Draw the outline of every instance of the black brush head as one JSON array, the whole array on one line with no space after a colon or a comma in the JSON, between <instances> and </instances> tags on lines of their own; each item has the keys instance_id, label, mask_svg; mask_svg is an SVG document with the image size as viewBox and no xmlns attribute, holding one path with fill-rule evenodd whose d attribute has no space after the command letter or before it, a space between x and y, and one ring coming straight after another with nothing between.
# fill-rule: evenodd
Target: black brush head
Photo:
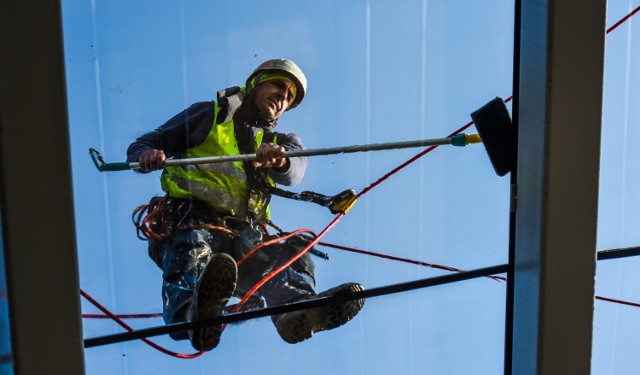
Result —
<instances>
[{"instance_id":1,"label":"black brush head","mask_svg":"<svg viewBox=\"0 0 640 375\"><path fill-rule=\"evenodd\" d=\"M515 132L511 122L511 118L503 100L497 97L471 114L471 116L479 133L491 162L497 175L503 176L510 172L515 166L516 154L516 141Z\"/></svg>"}]
</instances>

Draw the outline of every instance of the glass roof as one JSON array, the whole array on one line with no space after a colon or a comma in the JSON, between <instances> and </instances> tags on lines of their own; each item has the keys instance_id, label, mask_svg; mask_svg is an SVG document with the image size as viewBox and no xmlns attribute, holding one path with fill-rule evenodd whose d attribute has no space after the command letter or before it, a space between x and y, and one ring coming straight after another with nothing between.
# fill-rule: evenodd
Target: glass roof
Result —
<instances>
[{"instance_id":1,"label":"glass roof","mask_svg":"<svg viewBox=\"0 0 640 375\"><path fill-rule=\"evenodd\" d=\"M263 60L280 57L293 59L307 75L310 87L302 105L282 117L278 130L300 134L307 149L447 137L470 122L469 114L497 96L507 99L512 95L514 4L503 1L326 1L301 4L290 1L222 1L118 2L62 1L81 289L115 314L150 314L155 316L124 320L136 329L161 325L161 270L148 258L146 244L137 238L130 218L133 209L160 194L159 173L97 172L86 151L93 146L110 162L124 161L127 145L195 102L214 100L217 90L241 84ZM136 341L85 349L86 366L88 374L185 372L288 373L301 369L310 374L468 373L501 374L504 357L505 282L482 278L430 288L368 299L364 309L351 323L294 346L281 341L268 317L228 326L217 349L196 359L177 359ZM508 263L509 178L496 176L482 145L463 148L440 146L398 172L363 196L324 238L323 242L466 270ZM637 182L635 143L640 113L632 103L638 103L638 28L628 21L607 38L601 189L598 241L599 250L637 245L637 213L633 187ZM349 188L360 192L423 149L412 149L312 157L303 183L290 189L298 192L309 190L332 195ZM443 270L319 246L331 260L315 259L318 292L347 281L361 282L368 289L451 273ZM624 368L635 360L622 337L632 332L640 313L633 308L601 301L595 303L594 374ZM335 218L325 207L274 197L271 208L274 222L288 232L304 227L319 233ZM597 294L640 301L633 291L635 259L599 262ZM83 298L84 338L124 332L113 320L97 318L101 311ZM612 25L634 9L631 1L610 1L607 25ZM162 335L151 340L175 353L195 353L187 341L176 342Z\"/></svg>"},{"instance_id":2,"label":"glass roof","mask_svg":"<svg viewBox=\"0 0 640 375\"><path fill-rule=\"evenodd\" d=\"M640 243L640 233L637 229L640 222L640 201L636 192L640 182L640 171L637 167L640 153L635 145L640 141L640 109L637 104L640 100L640 74L636 68L640 62L640 29L637 16L628 19L613 30L611 28L628 15L640 9L638 1L608 1L607 24L610 30L605 40L605 74L598 224L598 250L621 249L638 247ZM640 366L640 359L631 348L637 341L637 333L640 326L640 311L638 307L598 299L595 305L592 369L594 374L608 374L635 373ZM620 259L601 261L597 263L596 296L636 304L640 303L640 294L637 287L640 262L638 256Z\"/></svg>"}]
</instances>

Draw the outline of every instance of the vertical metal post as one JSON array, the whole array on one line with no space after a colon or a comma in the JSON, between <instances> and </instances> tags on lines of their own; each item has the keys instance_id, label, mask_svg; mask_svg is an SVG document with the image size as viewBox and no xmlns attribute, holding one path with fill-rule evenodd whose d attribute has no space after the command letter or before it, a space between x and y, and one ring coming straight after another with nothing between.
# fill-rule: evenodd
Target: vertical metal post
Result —
<instances>
[{"instance_id":1,"label":"vertical metal post","mask_svg":"<svg viewBox=\"0 0 640 375\"><path fill-rule=\"evenodd\" d=\"M590 368L594 290L597 210L606 0L593 0L580 2L541 0L522 0L520 46L520 78L518 123L519 129L516 221L515 228L515 257L512 373L517 374L590 374Z\"/></svg>"},{"instance_id":2,"label":"vertical metal post","mask_svg":"<svg viewBox=\"0 0 640 375\"><path fill-rule=\"evenodd\" d=\"M80 374L84 371L78 277L74 229L71 172L66 103L61 11L59 1L36 0L32 1L3 1L0 6L0 83L0 197L3 231L3 241L6 265L14 370L16 374Z\"/></svg>"}]
</instances>

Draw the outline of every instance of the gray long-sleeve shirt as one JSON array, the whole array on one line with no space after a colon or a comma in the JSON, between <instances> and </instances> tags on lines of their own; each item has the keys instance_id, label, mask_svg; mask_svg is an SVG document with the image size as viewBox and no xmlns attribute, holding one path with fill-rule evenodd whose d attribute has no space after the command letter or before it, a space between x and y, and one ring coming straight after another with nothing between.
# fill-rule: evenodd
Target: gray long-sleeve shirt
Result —
<instances>
[{"instance_id":1,"label":"gray long-sleeve shirt","mask_svg":"<svg viewBox=\"0 0 640 375\"><path fill-rule=\"evenodd\" d=\"M130 145L127 151L127 162L137 162L144 152L152 149L163 150L167 158L174 157L180 157L188 149L199 145L204 142L214 123L214 102L198 102L172 118L158 128L140 137ZM301 181L307 168L307 159L302 157L289 158L289 162L284 169L278 170L271 168L269 174L276 183L289 186L298 185ZM275 132L277 144L284 147L287 151L305 149L298 134ZM251 133L253 137L261 128L251 126Z\"/></svg>"}]
</instances>

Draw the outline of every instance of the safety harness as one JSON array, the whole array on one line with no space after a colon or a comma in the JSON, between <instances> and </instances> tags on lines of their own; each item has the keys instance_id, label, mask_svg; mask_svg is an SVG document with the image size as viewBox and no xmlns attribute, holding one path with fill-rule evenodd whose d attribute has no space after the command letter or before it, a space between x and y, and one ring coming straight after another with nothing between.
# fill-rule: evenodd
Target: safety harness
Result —
<instances>
[{"instance_id":1,"label":"safety harness","mask_svg":"<svg viewBox=\"0 0 640 375\"><path fill-rule=\"evenodd\" d=\"M187 223L183 221L187 214L185 210L192 214L203 211L198 206L206 205L209 210L216 210L206 204L196 205L197 201L187 196L169 197L156 197L148 204L142 205L135 210L132 218L138 231L138 236L161 241L171 235L175 231L201 229L215 230L225 232L233 237L240 237L249 249L262 240L262 234L268 233L267 224L282 234L282 230L270 221L268 207L272 194L291 199L312 202L330 208L332 213L346 212L357 199L353 190L346 190L333 197L309 191L295 193L278 188L268 175L268 168L260 167L254 168L251 162L247 161L242 164L246 180L242 190L246 189L246 202L239 205L247 207L243 215L233 215L214 213L205 214L204 217L219 218L209 223ZM244 122L245 118L238 115L247 108L241 109L245 93L244 88L234 87L218 92L215 125L231 124L233 119L233 135L237 144L237 152L244 154L252 154L261 143L277 143L277 135L272 130L277 123L270 123L254 136L250 124Z\"/></svg>"}]
</instances>

